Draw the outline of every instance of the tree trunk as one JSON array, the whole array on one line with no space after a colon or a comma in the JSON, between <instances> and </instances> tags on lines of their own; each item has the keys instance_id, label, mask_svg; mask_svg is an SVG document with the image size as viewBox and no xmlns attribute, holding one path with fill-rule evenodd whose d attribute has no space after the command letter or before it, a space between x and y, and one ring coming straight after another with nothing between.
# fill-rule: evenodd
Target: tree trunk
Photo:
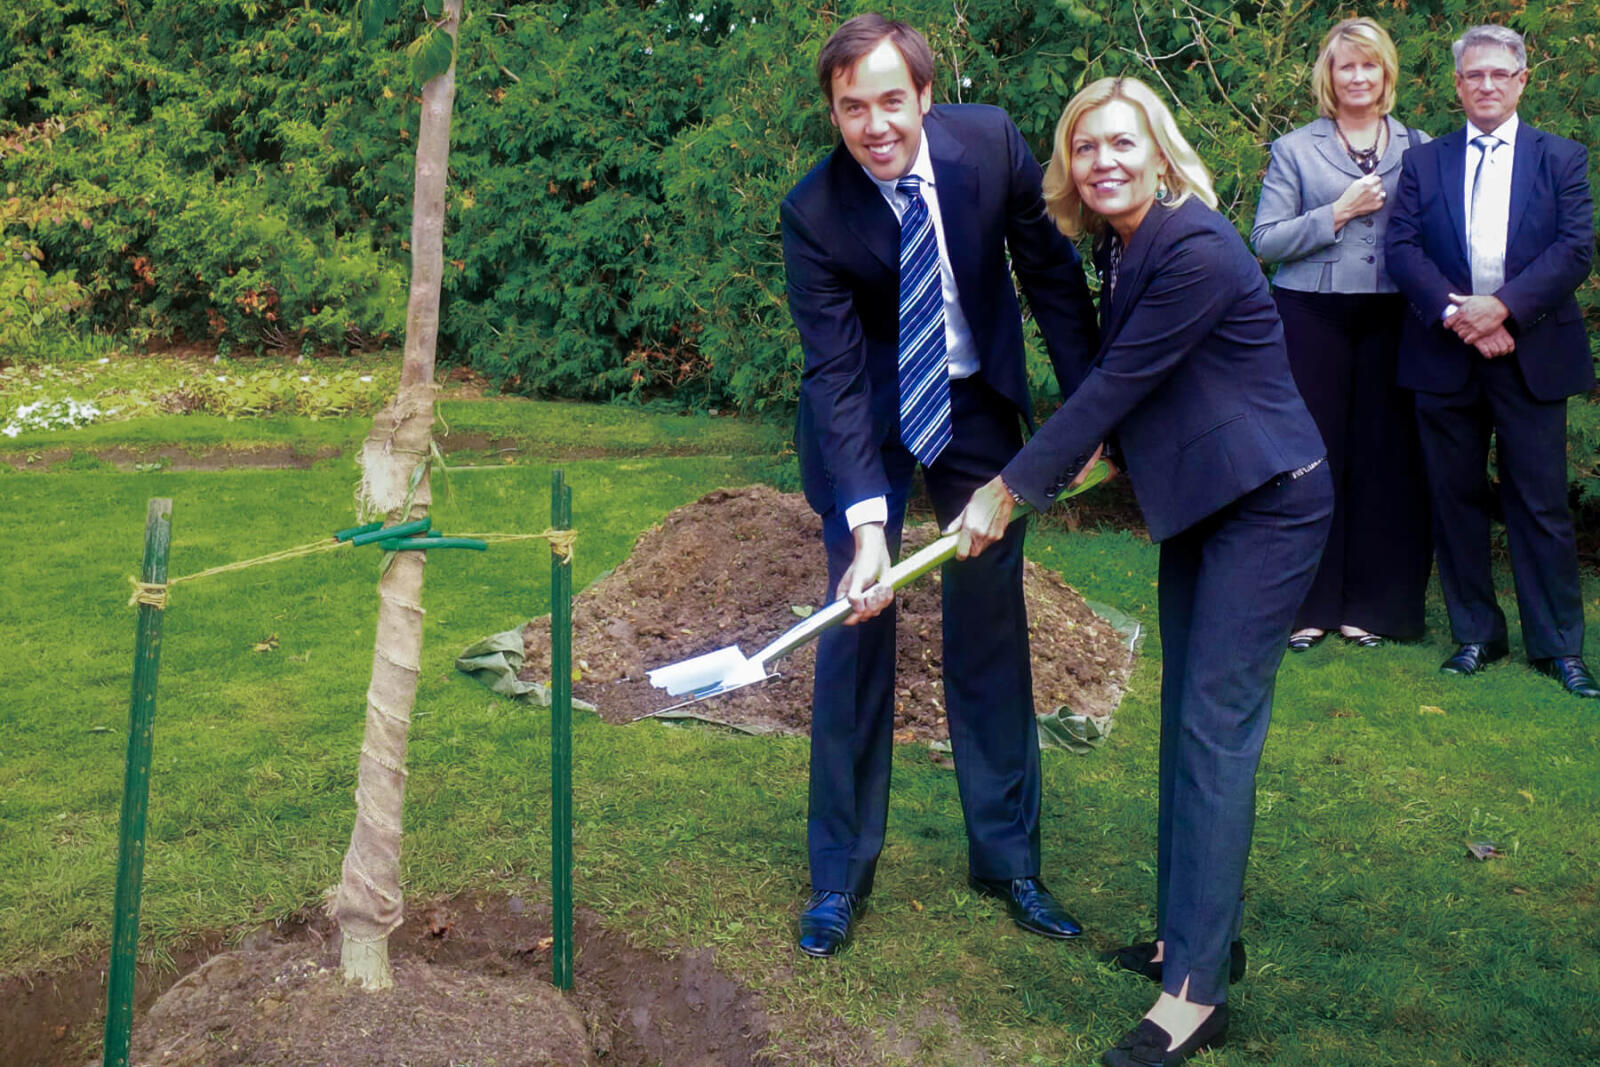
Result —
<instances>
[{"instance_id":1,"label":"tree trunk","mask_svg":"<svg viewBox=\"0 0 1600 1067\"><path fill-rule=\"evenodd\" d=\"M386 940L404 917L399 867L407 737L415 697L422 645L422 589L426 552L398 551L379 583L380 604L356 795L356 820L331 909L342 932L342 963L345 980L371 990L393 987ZM426 516L432 498L426 465L431 451L434 410L434 373L443 259L443 232L450 129L456 72L453 64L424 86L417 148L411 249L412 273L401 384L394 402L376 415L363 449L363 504L382 514L390 525ZM455 37L462 0L445 0L443 30Z\"/></svg>"}]
</instances>

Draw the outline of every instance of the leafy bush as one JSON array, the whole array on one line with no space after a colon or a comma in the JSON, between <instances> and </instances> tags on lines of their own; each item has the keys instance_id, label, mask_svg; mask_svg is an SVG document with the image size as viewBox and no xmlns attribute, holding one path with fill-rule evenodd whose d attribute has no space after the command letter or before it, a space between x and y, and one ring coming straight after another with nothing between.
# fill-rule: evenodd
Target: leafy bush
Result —
<instances>
[{"instance_id":1,"label":"leafy bush","mask_svg":"<svg viewBox=\"0 0 1600 1067\"><path fill-rule=\"evenodd\" d=\"M70 274L63 271L47 272L42 265L44 253L33 240L33 229L44 219L57 217L71 210L56 197L25 202L14 195L0 203L0 355L23 354L35 349L42 337L65 329L72 314L84 304L84 293ZM9 146L0 141L0 152L17 144L14 138ZM80 214L76 219L81 225L85 220Z\"/></svg>"},{"instance_id":2,"label":"leafy bush","mask_svg":"<svg viewBox=\"0 0 1600 1067\"><path fill-rule=\"evenodd\" d=\"M870 4L834 10L762 0L696 0L469 3L459 42L440 356L473 365L509 391L601 400L669 398L679 406L782 410L795 400L801 358L785 301L777 217L780 198L836 141L811 73L816 51L839 20ZM404 49L421 24L391 26L381 43L358 47L346 15L297 0L60 1L0 7L0 176L18 205L4 229L39 255L0 267L0 299L29 284L57 314L76 313L84 328L217 341L226 350L361 346L402 329L416 98ZM1013 115L1042 159L1064 100L1090 78L1136 73L1177 103L1180 122L1215 173L1224 209L1243 231L1250 223L1270 140L1314 115L1308 73L1320 35L1349 9L1344 4L1181 0L1173 6L1094 0L906 0L892 12L926 30L939 60L935 99L996 102ZM1506 10L1485 0L1379 0L1369 9L1396 37L1404 76L1397 114L1409 124L1439 134L1459 124L1448 44L1464 25L1501 18L1528 34L1533 71L1522 112L1540 126L1600 147L1600 9L1590 0L1541 0ZM1600 414L1574 404L1573 469L1588 494L1600 498L1593 446ZM1579 295L1591 322L1600 326L1600 280L1590 279ZM1036 386L1048 386L1047 364L1034 350L1029 367Z\"/></svg>"}]
</instances>

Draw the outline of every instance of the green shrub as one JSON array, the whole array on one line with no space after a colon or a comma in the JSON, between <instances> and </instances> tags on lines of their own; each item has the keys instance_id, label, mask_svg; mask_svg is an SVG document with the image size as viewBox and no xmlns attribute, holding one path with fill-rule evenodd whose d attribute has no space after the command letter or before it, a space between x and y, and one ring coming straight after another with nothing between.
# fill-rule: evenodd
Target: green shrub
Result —
<instances>
[{"instance_id":1,"label":"green shrub","mask_svg":"<svg viewBox=\"0 0 1600 1067\"><path fill-rule=\"evenodd\" d=\"M777 218L780 198L836 142L811 71L817 49L839 20L871 5L858 2L837 10L759 0L574 1L566 4L469 2L459 41L440 353L522 394L588 399L663 400L688 408L786 409L796 397L801 357L786 305ZM4 231L40 254L0 269L1 332L19 329L18 287L50 295L29 316L72 314L81 329L216 341L225 350L358 348L403 328L416 98L404 49L421 23L389 26L383 41L357 46L346 14L296 0L60 1L0 7L0 176L18 205ZM1139 74L1176 103L1180 122L1212 169L1225 212L1248 230L1271 139L1313 116L1308 70L1321 34L1348 10L1343 4L1187 0L1178 7L1096 0L908 0L891 11L926 30L939 59L935 99L992 102L1008 109L1043 160L1060 107L1084 81L1106 74ZM1600 147L1600 9L1590 0L1519 4L1508 21L1528 35L1534 68L1522 111L1538 125ZM1397 114L1409 124L1440 134L1459 123L1447 45L1464 26L1504 15L1484 0L1381 0L1368 10L1394 33L1405 74ZM1590 426L1600 415L1574 405L1573 468L1588 495L1600 497ZM1591 322L1600 326L1600 281L1590 279L1579 295ZM1049 392L1048 367L1033 346L1028 367L1036 388Z\"/></svg>"}]
</instances>

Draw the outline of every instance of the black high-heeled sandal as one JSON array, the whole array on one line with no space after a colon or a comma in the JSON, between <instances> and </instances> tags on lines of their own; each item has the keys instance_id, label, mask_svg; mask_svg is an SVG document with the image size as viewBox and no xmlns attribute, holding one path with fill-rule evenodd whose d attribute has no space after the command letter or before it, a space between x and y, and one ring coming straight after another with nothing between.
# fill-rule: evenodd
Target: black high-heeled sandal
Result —
<instances>
[{"instance_id":1,"label":"black high-heeled sandal","mask_svg":"<svg viewBox=\"0 0 1600 1067\"><path fill-rule=\"evenodd\" d=\"M1287 643L1288 650L1294 652L1303 652L1308 650L1324 640L1327 635L1327 630L1313 634L1309 634L1302 632L1298 632L1290 636Z\"/></svg>"}]
</instances>

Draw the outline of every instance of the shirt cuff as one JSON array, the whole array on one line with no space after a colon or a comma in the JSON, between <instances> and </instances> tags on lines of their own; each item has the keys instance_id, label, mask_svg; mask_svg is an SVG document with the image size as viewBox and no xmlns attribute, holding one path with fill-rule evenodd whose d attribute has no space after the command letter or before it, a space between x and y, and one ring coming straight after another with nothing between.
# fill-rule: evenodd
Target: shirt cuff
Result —
<instances>
[{"instance_id":1,"label":"shirt cuff","mask_svg":"<svg viewBox=\"0 0 1600 1067\"><path fill-rule=\"evenodd\" d=\"M864 524L874 522L886 525L887 517L886 497L878 496L858 502L845 509L845 516L848 526L851 531Z\"/></svg>"}]
</instances>

